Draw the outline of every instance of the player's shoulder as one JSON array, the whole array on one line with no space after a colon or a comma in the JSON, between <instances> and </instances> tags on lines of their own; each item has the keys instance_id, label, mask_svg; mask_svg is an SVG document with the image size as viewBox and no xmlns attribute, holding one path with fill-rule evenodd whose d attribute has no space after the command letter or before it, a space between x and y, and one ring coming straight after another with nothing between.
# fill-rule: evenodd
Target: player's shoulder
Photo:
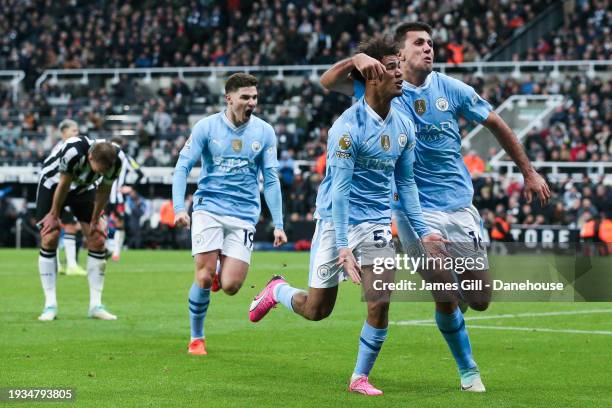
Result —
<instances>
[{"instance_id":1,"label":"player's shoulder","mask_svg":"<svg viewBox=\"0 0 612 408\"><path fill-rule=\"evenodd\" d=\"M341 134L349 133L353 138L359 134L358 129L363 126L365 119L365 112L363 103L363 99L360 99L341 114L333 124L330 133Z\"/></svg>"},{"instance_id":2,"label":"player's shoulder","mask_svg":"<svg viewBox=\"0 0 612 408\"><path fill-rule=\"evenodd\" d=\"M398 126L411 134L416 131L416 127L414 122L411 116L405 111L392 106L392 113L394 116L395 121Z\"/></svg>"},{"instance_id":3,"label":"player's shoulder","mask_svg":"<svg viewBox=\"0 0 612 408\"><path fill-rule=\"evenodd\" d=\"M220 121L222 121L221 114L222 116L223 112L218 112L211 115L202 118L198 120L192 128L191 134L198 137L206 136L207 132L211 129L218 125L220 125Z\"/></svg>"},{"instance_id":4,"label":"player's shoulder","mask_svg":"<svg viewBox=\"0 0 612 408\"><path fill-rule=\"evenodd\" d=\"M441 88L451 91L465 91L473 89L471 86L460 80L440 72L433 71L431 81Z\"/></svg>"},{"instance_id":5,"label":"player's shoulder","mask_svg":"<svg viewBox=\"0 0 612 408\"><path fill-rule=\"evenodd\" d=\"M250 119L249 122L249 126L251 126L255 129L260 131L265 134L274 134L274 129L272 125L263 119L259 117L254 114L252 114Z\"/></svg>"},{"instance_id":6,"label":"player's shoulder","mask_svg":"<svg viewBox=\"0 0 612 408\"><path fill-rule=\"evenodd\" d=\"M87 152L89 148L93 143L93 140L89 139L84 136L75 136L69 138L64 141L61 147L62 151L66 152L72 149L76 149L77 152L82 153Z\"/></svg>"}]
</instances>

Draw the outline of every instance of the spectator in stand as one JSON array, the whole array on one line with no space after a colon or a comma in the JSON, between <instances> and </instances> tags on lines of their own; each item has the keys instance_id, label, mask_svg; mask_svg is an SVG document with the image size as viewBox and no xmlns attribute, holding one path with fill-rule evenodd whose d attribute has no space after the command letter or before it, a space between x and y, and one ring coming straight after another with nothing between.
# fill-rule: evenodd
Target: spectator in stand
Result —
<instances>
[{"instance_id":1,"label":"spectator in stand","mask_svg":"<svg viewBox=\"0 0 612 408\"><path fill-rule=\"evenodd\" d=\"M470 150L463 158L466 166L469 172L472 176L476 176L482 174L485 170L485 165L484 161L480 157L475 150Z\"/></svg>"},{"instance_id":2,"label":"spectator in stand","mask_svg":"<svg viewBox=\"0 0 612 408\"><path fill-rule=\"evenodd\" d=\"M178 249L178 243L176 237L176 231L174 221L174 211L172 203L172 200L165 200L160 209L160 214L159 227L162 239L161 240L161 244L162 248L167 248Z\"/></svg>"}]
</instances>

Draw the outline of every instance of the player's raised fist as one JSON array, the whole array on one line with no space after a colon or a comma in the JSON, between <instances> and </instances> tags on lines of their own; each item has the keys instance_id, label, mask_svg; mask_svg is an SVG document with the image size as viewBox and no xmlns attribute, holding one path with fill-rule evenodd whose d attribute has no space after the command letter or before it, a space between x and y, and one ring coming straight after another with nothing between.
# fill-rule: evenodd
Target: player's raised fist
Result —
<instances>
[{"instance_id":1,"label":"player's raised fist","mask_svg":"<svg viewBox=\"0 0 612 408\"><path fill-rule=\"evenodd\" d=\"M353 58L353 62L358 71L359 71L366 80L381 80L386 70L385 66L379 61L363 53L358 53Z\"/></svg>"},{"instance_id":2,"label":"player's raised fist","mask_svg":"<svg viewBox=\"0 0 612 408\"><path fill-rule=\"evenodd\" d=\"M190 226L190 218L187 212L183 211L176 214L175 213L175 217L174 222L176 227L182 227L189 228Z\"/></svg>"}]
</instances>

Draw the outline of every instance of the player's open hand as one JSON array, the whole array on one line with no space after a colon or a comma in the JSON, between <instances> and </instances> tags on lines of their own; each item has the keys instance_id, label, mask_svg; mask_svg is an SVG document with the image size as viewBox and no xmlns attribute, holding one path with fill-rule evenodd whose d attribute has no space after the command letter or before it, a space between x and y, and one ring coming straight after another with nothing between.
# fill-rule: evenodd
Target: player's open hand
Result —
<instances>
[{"instance_id":1,"label":"player's open hand","mask_svg":"<svg viewBox=\"0 0 612 408\"><path fill-rule=\"evenodd\" d=\"M41 228L41 235L45 235L51 232L60 228L60 222L58 217L56 217L50 213L48 213L38 224Z\"/></svg>"},{"instance_id":2,"label":"player's open hand","mask_svg":"<svg viewBox=\"0 0 612 408\"><path fill-rule=\"evenodd\" d=\"M541 205L543 206L547 205L551 197L551 193L548 185L542 176L533 170L529 175L524 178L524 187L523 194L528 203L532 202L534 192L539 197Z\"/></svg>"},{"instance_id":3,"label":"player's open hand","mask_svg":"<svg viewBox=\"0 0 612 408\"><path fill-rule=\"evenodd\" d=\"M274 241L273 245L274 247L278 247L286 243L287 243L288 240L284 230L280 229L275 229L274 232Z\"/></svg>"},{"instance_id":4,"label":"player's open hand","mask_svg":"<svg viewBox=\"0 0 612 408\"><path fill-rule=\"evenodd\" d=\"M385 66L379 61L363 53L360 53L353 56L352 60L354 64L357 69L362 75L366 80L381 80L386 70Z\"/></svg>"},{"instance_id":5,"label":"player's open hand","mask_svg":"<svg viewBox=\"0 0 612 408\"><path fill-rule=\"evenodd\" d=\"M184 227L188 229L190 228L190 218L186 211L182 211L176 214L175 213L175 217L174 222L176 227Z\"/></svg>"},{"instance_id":6,"label":"player's open hand","mask_svg":"<svg viewBox=\"0 0 612 408\"><path fill-rule=\"evenodd\" d=\"M433 233L427 235L422 238L422 241L426 251L427 255L433 258L444 258L449 257L445 244L450 243L444 237L437 233Z\"/></svg>"},{"instance_id":7,"label":"player's open hand","mask_svg":"<svg viewBox=\"0 0 612 408\"><path fill-rule=\"evenodd\" d=\"M344 270L349 276L354 283L359 284L361 281L361 271L359 265L356 260L351 249L349 248L343 248L339 250L339 260L336 265L343 268Z\"/></svg>"}]
</instances>

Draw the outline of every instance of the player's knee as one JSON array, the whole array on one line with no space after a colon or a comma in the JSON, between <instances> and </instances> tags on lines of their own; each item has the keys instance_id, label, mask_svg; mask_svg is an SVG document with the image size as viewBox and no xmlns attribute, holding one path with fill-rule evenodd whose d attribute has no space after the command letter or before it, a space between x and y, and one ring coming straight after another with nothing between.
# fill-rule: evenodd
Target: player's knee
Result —
<instances>
[{"instance_id":1,"label":"player's knee","mask_svg":"<svg viewBox=\"0 0 612 408\"><path fill-rule=\"evenodd\" d=\"M376 301L368 302L368 315L372 317L376 317L387 314L389 309L389 301L385 300L378 300Z\"/></svg>"},{"instance_id":2,"label":"player's knee","mask_svg":"<svg viewBox=\"0 0 612 408\"><path fill-rule=\"evenodd\" d=\"M196 284L201 288L210 288L212 285L212 276L210 272L207 268L204 268L196 270L195 279Z\"/></svg>"},{"instance_id":3,"label":"player's knee","mask_svg":"<svg viewBox=\"0 0 612 408\"><path fill-rule=\"evenodd\" d=\"M470 302L469 305L473 310L480 311L484 311L488 309L489 303L490 302L481 301L477 301L479 302Z\"/></svg>"},{"instance_id":4,"label":"player's knee","mask_svg":"<svg viewBox=\"0 0 612 408\"><path fill-rule=\"evenodd\" d=\"M222 288L224 292L228 295L232 296L236 294L240 289L242 285L237 282L233 282L228 284L223 284Z\"/></svg>"},{"instance_id":5,"label":"player's knee","mask_svg":"<svg viewBox=\"0 0 612 408\"><path fill-rule=\"evenodd\" d=\"M105 237L101 234L90 234L90 235L87 240L87 246L89 250L94 251L101 252L99 251L104 251L105 247Z\"/></svg>"},{"instance_id":6,"label":"player's knee","mask_svg":"<svg viewBox=\"0 0 612 408\"><path fill-rule=\"evenodd\" d=\"M322 305L311 308L310 310L307 317L310 320L315 321L319 321L324 319L331 315L331 313L333 309L330 307L325 305Z\"/></svg>"},{"instance_id":7,"label":"player's knee","mask_svg":"<svg viewBox=\"0 0 612 408\"><path fill-rule=\"evenodd\" d=\"M41 236L41 246L46 249L52 250L57 248L59 240L60 232L59 230L55 230L47 233Z\"/></svg>"}]
</instances>

